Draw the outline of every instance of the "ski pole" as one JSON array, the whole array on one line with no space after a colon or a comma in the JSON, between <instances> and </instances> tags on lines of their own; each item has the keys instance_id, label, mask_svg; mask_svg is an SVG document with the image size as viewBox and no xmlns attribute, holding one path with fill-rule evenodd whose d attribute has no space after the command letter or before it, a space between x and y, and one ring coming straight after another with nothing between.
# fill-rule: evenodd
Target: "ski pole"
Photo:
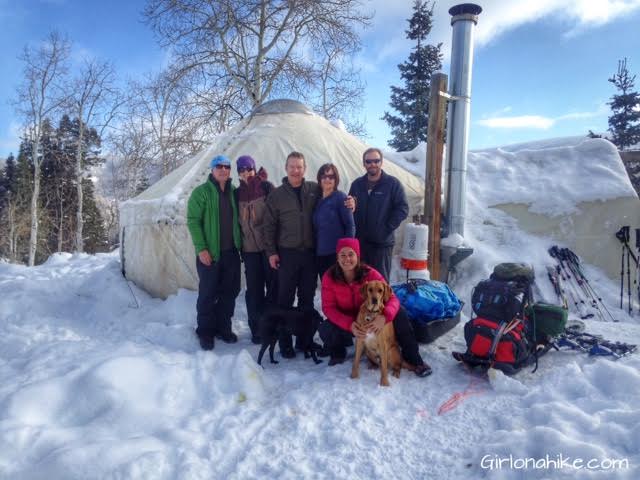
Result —
<instances>
[{"instance_id":1,"label":"ski pole","mask_svg":"<svg viewBox=\"0 0 640 480\"><path fill-rule=\"evenodd\" d=\"M628 299L628 312L630 316L632 315L631 294L631 288L630 265L630 254L631 252L628 243L626 244L627 256L627 277Z\"/></svg>"}]
</instances>

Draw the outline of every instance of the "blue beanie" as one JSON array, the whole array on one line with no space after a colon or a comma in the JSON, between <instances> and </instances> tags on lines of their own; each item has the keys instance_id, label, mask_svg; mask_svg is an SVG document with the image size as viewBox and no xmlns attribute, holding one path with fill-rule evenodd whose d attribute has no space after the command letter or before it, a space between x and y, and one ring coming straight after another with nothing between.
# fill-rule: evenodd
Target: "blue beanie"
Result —
<instances>
[{"instance_id":1,"label":"blue beanie","mask_svg":"<svg viewBox=\"0 0 640 480\"><path fill-rule=\"evenodd\" d=\"M256 167L254 159L251 156L247 155L243 155L238 158L236 162L238 171L242 168L249 168L255 170Z\"/></svg>"},{"instance_id":2,"label":"blue beanie","mask_svg":"<svg viewBox=\"0 0 640 480\"><path fill-rule=\"evenodd\" d=\"M223 155L218 155L214 157L213 158L210 163L210 168L212 169L216 167L218 165L231 165L231 162L229 158Z\"/></svg>"}]
</instances>

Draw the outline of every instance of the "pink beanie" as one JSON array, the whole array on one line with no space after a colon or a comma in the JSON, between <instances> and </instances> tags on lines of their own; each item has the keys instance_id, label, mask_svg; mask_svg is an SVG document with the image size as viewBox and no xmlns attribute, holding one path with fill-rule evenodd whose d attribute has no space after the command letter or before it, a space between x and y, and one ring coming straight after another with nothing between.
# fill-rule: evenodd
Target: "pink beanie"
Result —
<instances>
[{"instance_id":1,"label":"pink beanie","mask_svg":"<svg viewBox=\"0 0 640 480\"><path fill-rule=\"evenodd\" d=\"M342 248L348 247L354 250L358 257L360 257L360 244L358 239L354 238L342 238L337 241L336 249L336 253L339 253Z\"/></svg>"}]
</instances>

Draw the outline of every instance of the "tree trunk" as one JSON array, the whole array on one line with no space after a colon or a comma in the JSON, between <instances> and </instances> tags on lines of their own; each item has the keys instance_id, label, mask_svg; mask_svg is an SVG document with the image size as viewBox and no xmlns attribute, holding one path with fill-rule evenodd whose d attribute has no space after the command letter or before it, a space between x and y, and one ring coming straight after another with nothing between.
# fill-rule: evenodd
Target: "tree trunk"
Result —
<instances>
[{"instance_id":1,"label":"tree trunk","mask_svg":"<svg viewBox=\"0 0 640 480\"><path fill-rule=\"evenodd\" d=\"M16 258L16 237L15 214L15 206L12 201L9 201L8 208L9 237L9 257L12 262L15 262Z\"/></svg>"},{"instance_id":2,"label":"tree trunk","mask_svg":"<svg viewBox=\"0 0 640 480\"><path fill-rule=\"evenodd\" d=\"M63 241L63 220L64 216L63 203L63 193L61 192L59 196L60 199L59 204L59 214L58 237L58 242L57 251L62 253ZM63 190L60 187L59 190Z\"/></svg>"},{"instance_id":3,"label":"tree trunk","mask_svg":"<svg viewBox=\"0 0 640 480\"><path fill-rule=\"evenodd\" d=\"M33 191L31 201L31 221L30 234L29 249L28 266L34 266L37 247L38 223L38 202L40 186L40 163L38 158L39 144L39 129L36 135L36 139L33 143L33 149L32 156L34 167L34 178Z\"/></svg>"},{"instance_id":4,"label":"tree trunk","mask_svg":"<svg viewBox=\"0 0 640 480\"><path fill-rule=\"evenodd\" d=\"M79 133L78 144L76 154L76 171L77 193L76 231L76 252L83 252L83 201L82 178L83 171L82 168L82 148L84 129L84 125L81 117L80 116L79 125Z\"/></svg>"}]
</instances>

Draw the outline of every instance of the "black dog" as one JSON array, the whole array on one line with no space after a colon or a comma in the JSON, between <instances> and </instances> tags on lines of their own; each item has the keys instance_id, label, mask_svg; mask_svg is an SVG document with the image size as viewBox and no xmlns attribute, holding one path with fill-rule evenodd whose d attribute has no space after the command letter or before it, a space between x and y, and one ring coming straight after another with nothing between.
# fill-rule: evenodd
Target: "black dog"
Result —
<instances>
[{"instance_id":1,"label":"black dog","mask_svg":"<svg viewBox=\"0 0 640 480\"><path fill-rule=\"evenodd\" d=\"M316 365L322 362L318 359L315 351L313 347L313 338L319 322L320 315L314 310L306 312L295 309L282 309L273 307L269 309L261 318L260 329L260 333L262 341L262 345L258 356L257 363L261 365L263 355L268 347L269 351L270 362L275 364L280 363L274 359L274 349L276 343L282 334L295 335L297 349L303 351L305 358L312 358Z\"/></svg>"}]
</instances>

